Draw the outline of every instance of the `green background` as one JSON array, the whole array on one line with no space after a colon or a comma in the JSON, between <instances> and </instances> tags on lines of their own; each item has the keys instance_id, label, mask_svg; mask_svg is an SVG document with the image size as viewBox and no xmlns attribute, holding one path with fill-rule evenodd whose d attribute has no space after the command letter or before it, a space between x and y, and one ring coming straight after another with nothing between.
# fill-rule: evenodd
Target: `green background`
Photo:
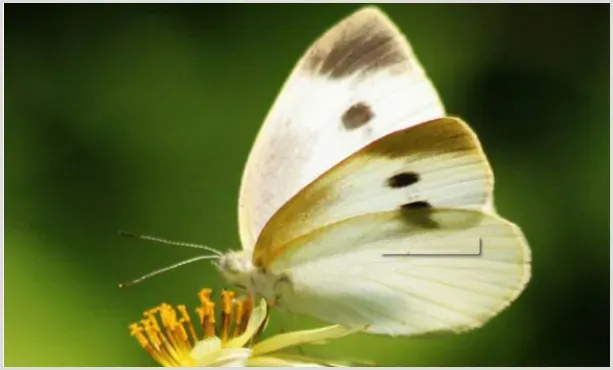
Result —
<instances>
[{"instance_id":1,"label":"green background","mask_svg":"<svg viewBox=\"0 0 613 370\"><path fill-rule=\"evenodd\" d=\"M289 71L307 46L330 26L360 6L356 5L90 5L10 4L5 6L5 340L6 365L138 366L154 364L127 333L127 324L140 318L142 310L162 302L196 304L196 291L203 287L223 288L222 280L208 263L193 264L128 289L119 289L116 283L194 255L193 251L119 238L115 230L126 229L175 239L203 243L222 249L239 248L236 214L238 187L243 165L262 120ZM436 5L398 4L381 6L404 31L438 89L450 114L465 118L478 133L495 171L498 211L523 227L533 251L533 280L519 300L482 329L462 335L430 339L393 338L358 335L306 352L341 358L370 359L381 365L609 365L609 5ZM273 331L287 320L290 326L307 326L301 318L273 318Z\"/></svg>"}]
</instances>

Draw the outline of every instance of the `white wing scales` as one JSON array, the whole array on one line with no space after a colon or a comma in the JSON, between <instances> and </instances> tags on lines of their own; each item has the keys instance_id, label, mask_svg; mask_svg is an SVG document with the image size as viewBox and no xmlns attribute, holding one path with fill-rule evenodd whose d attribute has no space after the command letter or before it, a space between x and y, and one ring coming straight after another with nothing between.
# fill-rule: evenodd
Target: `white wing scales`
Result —
<instances>
[{"instance_id":1,"label":"white wing scales","mask_svg":"<svg viewBox=\"0 0 613 370\"><path fill-rule=\"evenodd\" d=\"M337 163L369 143L391 132L432 119L444 116L444 109L432 84L428 79L405 38L384 14L375 8L366 8L355 13L335 26L314 43L299 62L285 84L258 135L247 162L242 180L239 203L239 219L243 249L252 249L260 232L275 212L301 189Z\"/></svg>"},{"instance_id":2,"label":"white wing scales","mask_svg":"<svg viewBox=\"0 0 613 370\"><path fill-rule=\"evenodd\" d=\"M293 240L334 222L365 214L398 209L402 207L450 207L468 209L482 209L491 202L493 182L491 170L474 134L466 124L456 118L442 118L393 133L374 142L347 158L302 190L276 213L262 232L254 251L254 261L256 265L264 264L283 251L285 245Z\"/></svg>"},{"instance_id":3,"label":"white wing scales","mask_svg":"<svg viewBox=\"0 0 613 370\"><path fill-rule=\"evenodd\" d=\"M349 326L369 325L367 332L394 335L415 335L443 332L458 332L478 327L495 315L517 297L529 279L530 254L522 233L512 224L496 216L475 211L453 210L416 210L412 211L393 211L356 217L320 229L291 243L269 267L271 272L288 275L294 287L283 292L279 304L291 312L305 314L327 321ZM430 218L437 226L427 227L413 221L422 217ZM403 254L414 253L420 256L382 257L386 253ZM474 256L482 242L482 255ZM450 254L465 254L453 258Z\"/></svg>"}]
</instances>

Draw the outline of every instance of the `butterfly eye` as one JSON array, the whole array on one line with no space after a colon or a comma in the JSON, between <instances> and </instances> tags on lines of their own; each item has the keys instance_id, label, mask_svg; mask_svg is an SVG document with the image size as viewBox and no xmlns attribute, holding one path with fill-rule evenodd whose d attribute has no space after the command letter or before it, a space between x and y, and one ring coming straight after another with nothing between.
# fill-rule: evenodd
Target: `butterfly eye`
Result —
<instances>
[{"instance_id":1,"label":"butterfly eye","mask_svg":"<svg viewBox=\"0 0 613 370\"><path fill-rule=\"evenodd\" d=\"M232 254L223 255L219 262L219 266L221 270L226 272L228 273L235 274L239 272L239 270L235 260Z\"/></svg>"}]
</instances>

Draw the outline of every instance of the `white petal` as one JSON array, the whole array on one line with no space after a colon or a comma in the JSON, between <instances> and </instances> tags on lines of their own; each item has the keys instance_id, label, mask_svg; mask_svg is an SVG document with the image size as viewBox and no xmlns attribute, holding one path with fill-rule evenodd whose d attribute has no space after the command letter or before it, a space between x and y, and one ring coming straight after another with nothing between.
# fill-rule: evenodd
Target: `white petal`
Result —
<instances>
[{"instance_id":1,"label":"white petal","mask_svg":"<svg viewBox=\"0 0 613 370\"><path fill-rule=\"evenodd\" d=\"M263 298L258 306L253 310L245 331L242 335L228 341L225 346L227 348L236 348L244 346L257 332L263 323L266 318L267 312L267 307L266 302Z\"/></svg>"},{"instance_id":2,"label":"white petal","mask_svg":"<svg viewBox=\"0 0 613 370\"><path fill-rule=\"evenodd\" d=\"M212 361L216 359L220 352L222 347L222 344L220 339L216 337L210 337L212 338L207 338L198 342L190 352L190 357L196 362L196 366L205 366Z\"/></svg>"},{"instance_id":3,"label":"white petal","mask_svg":"<svg viewBox=\"0 0 613 370\"><path fill-rule=\"evenodd\" d=\"M317 342L323 340L342 337L360 330L358 329L349 329L339 325L334 325L327 327L311 330L298 331L277 335L263 341L253 346L253 353L257 356L275 351L288 347Z\"/></svg>"},{"instance_id":4,"label":"white petal","mask_svg":"<svg viewBox=\"0 0 613 370\"><path fill-rule=\"evenodd\" d=\"M217 359L210 363L205 366L213 367L246 367L247 362L252 353L251 349L243 348L227 348L219 352Z\"/></svg>"}]
</instances>

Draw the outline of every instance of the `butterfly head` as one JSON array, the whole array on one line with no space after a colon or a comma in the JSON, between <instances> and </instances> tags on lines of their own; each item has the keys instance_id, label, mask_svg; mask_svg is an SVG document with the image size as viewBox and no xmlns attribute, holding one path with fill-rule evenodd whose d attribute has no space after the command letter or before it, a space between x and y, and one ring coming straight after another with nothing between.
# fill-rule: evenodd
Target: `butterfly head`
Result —
<instances>
[{"instance_id":1,"label":"butterfly head","mask_svg":"<svg viewBox=\"0 0 613 370\"><path fill-rule=\"evenodd\" d=\"M222 275L226 278L229 283L248 288L251 275L254 270L254 267L252 263L250 254L243 251L230 251L220 257L219 261L215 263Z\"/></svg>"}]
</instances>

